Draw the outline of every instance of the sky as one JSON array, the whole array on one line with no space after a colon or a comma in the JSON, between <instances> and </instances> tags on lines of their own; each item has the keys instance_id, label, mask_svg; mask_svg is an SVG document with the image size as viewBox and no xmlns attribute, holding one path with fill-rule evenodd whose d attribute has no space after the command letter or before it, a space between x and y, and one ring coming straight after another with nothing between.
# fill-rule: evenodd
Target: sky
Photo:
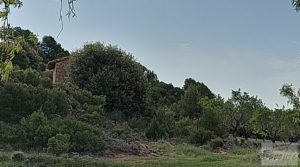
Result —
<instances>
[{"instance_id":1,"label":"sky","mask_svg":"<svg viewBox=\"0 0 300 167\"><path fill-rule=\"evenodd\" d=\"M179 87L183 86L185 79L191 77L206 84L215 94L219 94L226 99L231 96L231 91L240 89L262 99L266 105L272 108L279 106L286 105L287 99L281 96L279 90L284 83L292 83L296 88L300 88L300 38L299 34L300 24L300 14L291 7L291 0L175 0L79 0L75 5L77 16L69 20L64 16L64 28L62 34L57 37L61 27L59 20L60 0L32 0L24 2L24 6L20 9L11 11L10 21L13 26L20 26L25 29L29 29L41 38L45 35L52 35L65 48L72 52L79 49L87 42L94 42L99 41L108 44L116 45L126 51L133 54L136 59L157 74L159 79ZM66 13L67 7L65 3L63 12Z\"/></svg>"}]
</instances>

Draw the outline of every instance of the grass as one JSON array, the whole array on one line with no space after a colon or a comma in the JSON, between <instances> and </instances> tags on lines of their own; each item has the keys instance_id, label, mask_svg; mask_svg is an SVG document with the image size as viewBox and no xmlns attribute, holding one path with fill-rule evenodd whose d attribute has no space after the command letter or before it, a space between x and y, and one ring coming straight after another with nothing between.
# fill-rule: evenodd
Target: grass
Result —
<instances>
[{"instance_id":1,"label":"grass","mask_svg":"<svg viewBox=\"0 0 300 167\"><path fill-rule=\"evenodd\" d=\"M125 158L109 158L85 156L75 156L65 155L58 157L44 153L38 154L27 154L28 160L23 162L16 162L11 160L11 152L0 152L0 167L30 166L37 167L47 166L64 167L87 167L91 166L106 167L187 167L185 166L192 167L261 167L260 163L257 157L258 150L253 149L236 147L225 154L220 154L212 152L204 147L197 147L187 144L182 144L174 146L163 143L156 143L154 144L158 149L162 149L164 153L155 155L141 157L139 156L129 156Z\"/></svg>"}]
</instances>

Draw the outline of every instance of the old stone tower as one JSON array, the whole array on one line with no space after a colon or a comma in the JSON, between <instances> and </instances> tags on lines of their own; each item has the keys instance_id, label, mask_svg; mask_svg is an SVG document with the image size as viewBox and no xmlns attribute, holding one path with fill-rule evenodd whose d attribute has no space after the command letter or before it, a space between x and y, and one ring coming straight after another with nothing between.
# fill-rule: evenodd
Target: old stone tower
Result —
<instances>
[{"instance_id":1,"label":"old stone tower","mask_svg":"<svg viewBox=\"0 0 300 167\"><path fill-rule=\"evenodd\" d=\"M70 60L71 60L70 56L66 56L68 57L64 57L54 60L50 61L47 65L47 69L49 70L53 70L53 83L66 83L70 81L69 74L69 70Z\"/></svg>"}]
</instances>

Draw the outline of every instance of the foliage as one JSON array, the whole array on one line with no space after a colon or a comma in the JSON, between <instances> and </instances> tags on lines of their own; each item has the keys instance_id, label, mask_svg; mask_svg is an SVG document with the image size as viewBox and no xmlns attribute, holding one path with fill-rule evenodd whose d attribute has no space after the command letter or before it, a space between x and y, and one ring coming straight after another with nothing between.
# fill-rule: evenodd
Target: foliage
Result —
<instances>
[{"instance_id":1,"label":"foliage","mask_svg":"<svg viewBox=\"0 0 300 167\"><path fill-rule=\"evenodd\" d=\"M16 128L14 126L10 126L10 125L5 123L5 122L0 121L0 145L2 145L13 144L17 142L18 138L17 134L16 133Z\"/></svg>"},{"instance_id":2,"label":"foliage","mask_svg":"<svg viewBox=\"0 0 300 167\"><path fill-rule=\"evenodd\" d=\"M224 146L224 143L222 138L214 138L216 139L212 139L209 144L212 150L213 148L213 150L219 148L220 148Z\"/></svg>"},{"instance_id":3,"label":"foliage","mask_svg":"<svg viewBox=\"0 0 300 167\"><path fill-rule=\"evenodd\" d=\"M202 108L200 104L198 103L200 99L201 98L200 93L195 85L191 85L185 92L185 93L179 102L179 103L181 110L183 116L187 116L191 118L198 118L201 116L202 112Z\"/></svg>"},{"instance_id":4,"label":"foliage","mask_svg":"<svg viewBox=\"0 0 300 167\"><path fill-rule=\"evenodd\" d=\"M174 136L182 138L184 138L190 135L190 132L193 125L193 121L188 117L185 117L175 122L175 126L173 130Z\"/></svg>"},{"instance_id":5,"label":"foliage","mask_svg":"<svg viewBox=\"0 0 300 167\"><path fill-rule=\"evenodd\" d=\"M280 94L283 96L288 98L288 103L292 105L293 105L294 109L299 110L300 108L300 97L299 99L300 94L300 90L298 90L298 92L295 91L292 84L285 84L285 86L284 84L280 90Z\"/></svg>"},{"instance_id":6,"label":"foliage","mask_svg":"<svg viewBox=\"0 0 300 167\"><path fill-rule=\"evenodd\" d=\"M207 86L203 83L196 81L195 80L191 78L187 78L184 83L183 90L187 91L192 85L196 87L198 92L202 98L203 97L214 98L215 96Z\"/></svg>"},{"instance_id":7,"label":"foliage","mask_svg":"<svg viewBox=\"0 0 300 167\"><path fill-rule=\"evenodd\" d=\"M0 42L0 48L1 52L0 57L0 72L1 80L3 81L7 81L9 76L9 75L13 69L13 65L12 61L13 59L22 49L23 44L24 40L22 37L14 37L14 29L7 27L2 27L0 30L0 40L1 38L2 42ZM0 17L1 19L1 14Z\"/></svg>"},{"instance_id":8,"label":"foliage","mask_svg":"<svg viewBox=\"0 0 300 167\"><path fill-rule=\"evenodd\" d=\"M145 108L146 86L146 79L139 64L135 62L132 56L117 48L110 46L106 46L100 43L86 44L83 48L74 53L74 60L71 66L71 77L76 85L83 89L89 90L95 95L106 95L106 107L107 111L118 111L123 113L128 117L141 114L143 113Z\"/></svg>"},{"instance_id":9,"label":"foliage","mask_svg":"<svg viewBox=\"0 0 300 167\"><path fill-rule=\"evenodd\" d=\"M38 49L39 53L43 59L44 63L48 63L49 61L57 59L63 57L71 55L69 53L69 52L62 48L61 44L57 43L55 39L51 36L45 36L41 39L43 40L38 44Z\"/></svg>"},{"instance_id":10,"label":"foliage","mask_svg":"<svg viewBox=\"0 0 300 167\"><path fill-rule=\"evenodd\" d=\"M294 8L298 11L299 11L300 7L300 0L292 0L292 4Z\"/></svg>"},{"instance_id":11,"label":"foliage","mask_svg":"<svg viewBox=\"0 0 300 167\"><path fill-rule=\"evenodd\" d=\"M293 130L297 127L296 126L292 127L293 125L293 121L290 121L293 119L293 115L289 115L294 113L292 112L285 111L282 109L276 109L273 111L267 108L263 108L265 109L260 109L255 112L251 120L254 127L255 132L261 135L266 138L270 139L274 142L281 139L286 139L291 136L297 135L297 130L295 131Z\"/></svg>"},{"instance_id":12,"label":"foliage","mask_svg":"<svg viewBox=\"0 0 300 167\"><path fill-rule=\"evenodd\" d=\"M41 75L36 71L31 69L28 69L24 70L17 70L13 71L10 77L10 81L13 82L18 83L22 83L33 86L35 87L40 85L46 88L52 88L53 86L51 78Z\"/></svg>"},{"instance_id":13,"label":"foliage","mask_svg":"<svg viewBox=\"0 0 300 167\"><path fill-rule=\"evenodd\" d=\"M24 153L19 151L15 151L17 152L13 152L11 156L11 158L14 162L15 161L21 162L25 160L25 158L26 158Z\"/></svg>"},{"instance_id":14,"label":"foliage","mask_svg":"<svg viewBox=\"0 0 300 167\"><path fill-rule=\"evenodd\" d=\"M95 128L90 126L87 124L77 120L74 118L69 117L62 119L58 118L52 121L50 125L49 123L47 129L53 130L52 134L59 134L57 133L65 134L70 136L70 151L76 151L80 152L87 151L98 151L103 149L104 145L103 141L101 139L98 134L98 132Z\"/></svg>"},{"instance_id":15,"label":"foliage","mask_svg":"<svg viewBox=\"0 0 300 167\"><path fill-rule=\"evenodd\" d=\"M200 102L203 109L202 115L198 122L198 126L202 127L207 130L212 131L215 135L220 136L221 136L225 133L225 129L222 124L221 112L222 112L224 105L224 100L219 96L216 98L210 99L206 97L201 99Z\"/></svg>"},{"instance_id":16,"label":"foliage","mask_svg":"<svg viewBox=\"0 0 300 167\"><path fill-rule=\"evenodd\" d=\"M16 8L20 8L22 5L22 1L20 0L11 0L7 1L1 0L0 5L4 7L0 10L0 18L3 23L3 24L0 30L0 38L3 42L0 42L0 47L2 51L0 55L0 72L1 80L2 80L6 81L8 78L10 73L13 69L12 60L15 57L16 53L20 52L22 45L23 39L20 37L15 38L14 35L14 28L13 30L8 22L8 17L12 7Z\"/></svg>"},{"instance_id":17,"label":"foliage","mask_svg":"<svg viewBox=\"0 0 300 167\"><path fill-rule=\"evenodd\" d=\"M159 107L170 106L174 103L177 103L181 98L181 97L184 93L185 92L181 89L177 87L175 87L171 84L167 84L163 82L159 81L150 81L150 86L148 86L147 93L147 106L151 111L158 109ZM154 75L156 74L151 74Z\"/></svg>"},{"instance_id":18,"label":"foliage","mask_svg":"<svg viewBox=\"0 0 300 167\"><path fill-rule=\"evenodd\" d=\"M68 149L64 146L69 145L69 149L67 150L80 152L87 151L97 151L102 150L104 145L101 139L98 134L98 131L93 127L87 124L70 117L63 118L56 118L52 120L48 120L45 115L41 112L34 112L31 116L27 118L23 118L20 122L18 133L19 140L18 145L22 148L34 148L39 149L47 147L47 143L49 149L55 153L59 151L59 149L64 150ZM62 138L69 136L68 143ZM61 146L54 144L67 144ZM62 133L65 137L60 137ZM52 137L51 141L48 140Z\"/></svg>"},{"instance_id":19,"label":"foliage","mask_svg":"<svg viewBox=\"0 0 300 167\"><path fill-rule=\"evenodd\" d=\"M227 131L235 136L243 136L247 138L252 135L252 125L250 122L250 120L253 114L257 109L264 108L264 106L261 100L256 97L252 96L245 92L243 94L240 89L237 91L232 91L232 96L225 104L224 109L222 113L223 126L227 127Z\"/></svg>"},{"instance_id":20,"label":"foliage","mask_svg":"<svg viewBox=\"0 0 300 167\"><path fill-rule=\"evenodd\" d=\"M18 66L19 68L24 69L30 68L34 69L38 71L43 71L45 68L45 66L43 62L43 58L39 55L37 48L38 40L37 35L33 34L30 30L25 30L19 27L16 27L12 30L14 30L13 37L17 38L20 37L23 39L22 48L15 56L12 60L12 62L14 66Z\"/></svg>"},{"instance_id":21,"label":"foliage","mask_svg":"<svg viewBox=\"0 0 300 167\"><path fill-rule=\"evenodd\" d=\"M212 132L208 130L206 130L200 127L201 128L194 127L190 133L189 140L190 143L194 144L201 145L205 144L213 138L214 138L213 132Z\"/></svg>"},{"instance_id":22,"label":"foliage","mask_svg":"<svg viewBox=\"0 0 300 167\"><path fill-rule=\"evenodd\" d=\"M29 116L32 112L40 110L44 112L47 116L62 115L66 115L69 109L68 101L67 96L63 91L57 88L50 89L39 86L35 87L19 83L5 83L3 87L0 87L0 120L6 122L15 123L19 121L23 117Z\"/></svg>"},{"instance_id":23,"label":"foliage","mask_svg":"<svg viewBox=\"0 0 300 167\"><path fill-rule=\"evenodd\" d=\"M30 115L30 116L26 118L22 118L20 122L18 133L19 139L19 144L22 148L26 147L27 148L39 148L44 147L47 145L48 139L51 135L52 134L45 134L49 136L45 136L43 132L44 129L48 123L48 120L45 115L41 112L35 112Z\"/></svg>"},{"instance_id":24,"label":"foliage","mask_svg":"<svg viewBox=\"0 0 300 167\"><path fill-rule=\"evenodd\" d=\"M69 144L70 137L69 135L59 134L55 135L57 136L52 137L48 140L48 144L47 144L48 146L47 151L56 155L59 155L63 153L67 153L69 151L70 143Z\"/></svg>"},{"instance_id":25,"label":"foliage","mask_svg":"<svg viewBox=\"0 0 300 167\"><path fill-rule=\"evenodd\" d=\"M105 97L103 96L92 95L91 92L85 90L79 89L80 88L74 85L65 85L61 87L66 93L70 97L69 100L70 100L73 107L76 105L82 105L80 106L76 106L77 110L88 110L88 106L85 105L89 105L98 106L103 106L105 103ZM97 112L101 113L103 112L103 108L102 108Z\"/></svg>"},{"instance_id":26,"label":"foliage","mask_svg":"<svg viewBox=\"0 0 300 167\"><path fill-rule=\"evenodd\" d=\"M154 140L155 140L172 137L173 136L172 132L172 128L174 124L174 113L171 111L166 107L163 107L158 109L154 117L153 117L149 126L145 131L147 138Z\"/></svg>"}]
</instances>

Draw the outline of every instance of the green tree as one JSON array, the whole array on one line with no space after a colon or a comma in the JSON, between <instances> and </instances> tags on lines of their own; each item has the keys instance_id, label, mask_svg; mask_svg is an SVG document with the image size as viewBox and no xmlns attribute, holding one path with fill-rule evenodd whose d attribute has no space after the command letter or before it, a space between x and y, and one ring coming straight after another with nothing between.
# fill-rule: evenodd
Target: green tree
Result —
<instances>
[{"instance_id":1,"label":"green tree","mask_svg":"<svg viewBox=\"0 0 300 167\"><path fill-rule=\"evenodd\" d=\"M25 118L22 118L20 122L18 133L20 141L19 141L22 147L29 148L38 148L46 146L48 139L48 138L43 136L40 132L42 128L48 124L48 120L44 113L40 112L34 112L29 116Z\"/></svg>"},{"instance_id":2,"label":"green tree","mask_svg":"<svg viewBox=\"0 0 300 167\"><path fill-rule=\"evenodd\" d=\"M185 92L181 89L177 87L175 87L171 84L167 84L163 82L157 80L156 82L150 82L150 84L147 89L147 107L151 109L149 110L155 110L160 107L166 106L170 106L173 104L178 102L181 98L184 93Z\"/></svg>"},{"instance_id":3,"label":"green tree","mask_svg":"<svg viewBox=\"0 0 300 167\"><path fill-rule=\"evenodd\" d=\"M21 37L23 40L22 48L15 56L12 60L13 65L16 66L20 67L21 69L25 69L30 68L34 69L38 71L43 71L45 68L45 66L43 62L43 59L39 54L37 49L38 45L38 39L36 35L34 34L29 30L25 30L19 27L15 27L14 29L13 27L14 33L14 38L16 38ZM4 50L6 49L4 48L3 48Z\"/></svg>"},{"instance_id":4,"label":"green tree","mask_svg":"<svg viewBox=\"0 0 300 167\"><path fill-rule=\"evenodd\" d=\"M105 95L106 99L106 107L107 111L117 111L122 112L125 116L129 117L142 114L145 110L147 81L144 74L143 70L137 62L133 58L131 55L115 47L110 46L106 46L98 42L93 44L87 44L81 49L74 52L74 59L71 68L71 77L74 83L83 89L89 90L95 95Z\"/></svg>"},{"instance_id":5,"label":"green tree","mask_svg":"<svg viewBox=\"0 0 300 167\"><path fill-rule=\"evenodd\" d=\"M183 116L188 116L193 119L196 118L200 118L200 117L202 113L202 108L200 103L199 105L199 101L201 97L200 93L196 85L191 85L185 92L185 93L181 99L179 103L179 105L182 111Z\"/></svg>"},{"instance_id":6,"label":"green tree","mask_svg":"<svg viewBox=\"0 0 300 167\"><path fill-rule=\"evenodd\" d=\"M51 36L44 36L42 40L39 44L38 46L39 50L39 52L43 58L44 63L48 63L49 61L63 57L68 56L70 55L68 51L67 51L61 47L61 44L57 43L55 39Z\"/></svg>"},{"instance_id":7,"label":"green tree","mask_svg":"<svg viewBox=\"0 0 300 167\"><path fill-rule=\"evenodd\" d=\"M185 91L189 89L189 87L193 85L197 88L200 95L202 97L214 98L215 96L209 88L203 83L196 81L193 79L191 78L187 78L189 79L186 79L184 83L183 90L185 90Z\"/></svg>"},{"instance_id":8,"label":"green tree","mask_svg":"<svg viewBox=\"0 0 300 167\"><path fill-rule=\"evenodd\" d=\"M57 135L53 137L48 140L48 144L47 144L48 146L47 151L56 155L59 155L63 153L67 153L69 151L70 143L69 144L70 137L69 135L61 134L57 134Z\"/></svg>"},{"instance_id":9,"label":"green tree","mask_svg":"<svg viewBox=\"0 0 300 167\"><path fill-rule=\"evenodd\" d=\"M160 107L155 113L155 114L151 121L149 126L148 127L145 132L147 138L151 139L156 140L164 138L168 138L173 136L174 120L175 113L170 110L169 108L165 107Z\"/></svg>"},{"instance_id":10,"label":"green tree","mask_svg":"<svg viewBox=\"0 0 300 167\"><path fill-rule=\"evenodd\" d=\"M292 0L292 4L294 8L298 11L299 11L300 7L300 0Z\"/></svg>"},{"instance_id":11,"label":"green tree","mask_svg":"<svg viewBox=\"0 0 300 167\"><path fill-rule=\"evenodd\" d=\"M264 107L263 102L259 99L257 97L251 96L247 93L246 92L242 93L239 89L238 91L232 91L232 96L225 104L223 112L222 111L223 124L227 129L227 131L235 136L242 136L246 137L246 138L250 136L252 132L252 126L250 122L252 115L257 109L262 108Z\"/></svg>"},{"instance_id":12,"label":"green tree","mask_svg":"<svg viewBox=\"0 0 300 167\"><path fill-rule=\"evenodd\" d=\"M263 108L256 110L251 119L252 124L254 128L254 132L266 138L271 139L273 143L277 140L284 139L294 135L291 123L289 115L290 113L286 111L283 109L275 109L274 111L267 108Z\"/></svg>"},{"instance_id":13,"label":"green tree","mask_svg":"<svg viewBox=\"0 0 300 167\"><path fill-rule=\"evenodd\" d=\"M23 4L23 0L0 0L0 6L4 7L0 10L0 18L3 23L1 28L0 31L0 38L3 42L0 43L0 48L4 48L6 49L2 49L2 54L0 54L0 71L1 81L7 81L10 73L11 73L13 69L13 65L12 61L16 55L16 54L20 52L22 48L24 39L21 37L16 37L14 36L15 32L14 28L10 25L9 20L8 18L11 11L11 8L21 8ZM75 12L74 3L78 0L68 0L67 3L68 3L68 7L67 16L70 17L75 16ZM61 0L60 17L59 21L60 20L62 24L62 31L63 27L62 11L63 9L63 1Z\"/></svg>"},{"instance_id":14,"label":"green tree","mask_svg":"<svg viewBox=\"0 0 300 167\"><path fill-rule=\"evenodd\" d=\"M222 136L225 132L225 129L222 124L222 119L223 119L221 114L224 107L224 99L219 96L217 96L217 97L213 99L205 98L200 99L200 102L203 109L201 118L200 118L198 122L198 126L203 127L203 128L212 132L216 135L218 136Z\"/></svg>"}]
</instances>

